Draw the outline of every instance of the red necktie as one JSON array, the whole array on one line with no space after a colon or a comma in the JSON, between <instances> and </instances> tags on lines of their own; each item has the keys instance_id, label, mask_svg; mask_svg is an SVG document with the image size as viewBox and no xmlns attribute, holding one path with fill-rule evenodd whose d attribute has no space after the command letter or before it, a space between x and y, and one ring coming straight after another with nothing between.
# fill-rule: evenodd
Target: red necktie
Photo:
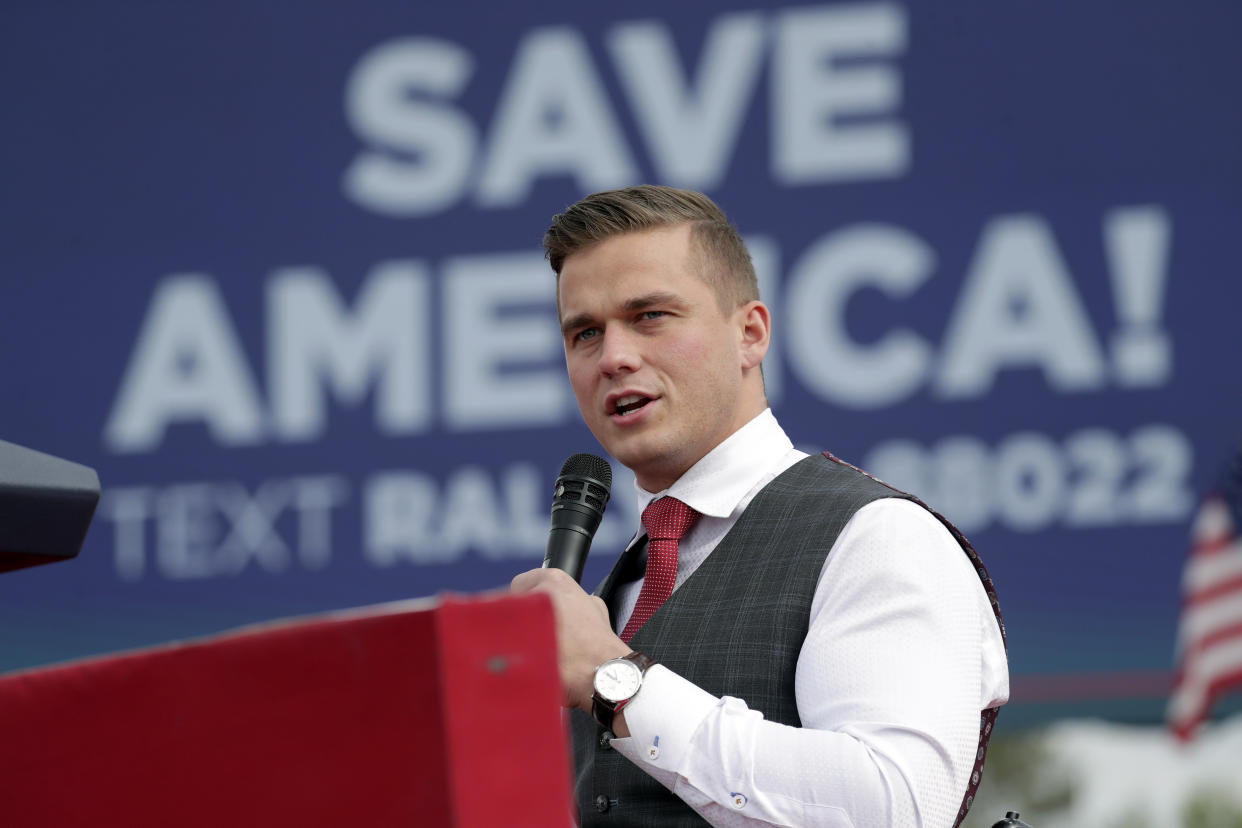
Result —
<instances>
[{"instance_id":1,"label":"red necktie","mask_svg":"<svg viewBox=\"0 0 1242 828\"><path fill-rule=\"evenodd\" d=\"M678 563L678 544L701 515L691 507L673 497L663 497L651 503L642 513L642 523L648 534L647 563L645 576L635 608L621 635L622 640L627 643L671 595L675 583Z\"/></svg>"}]
</instances>

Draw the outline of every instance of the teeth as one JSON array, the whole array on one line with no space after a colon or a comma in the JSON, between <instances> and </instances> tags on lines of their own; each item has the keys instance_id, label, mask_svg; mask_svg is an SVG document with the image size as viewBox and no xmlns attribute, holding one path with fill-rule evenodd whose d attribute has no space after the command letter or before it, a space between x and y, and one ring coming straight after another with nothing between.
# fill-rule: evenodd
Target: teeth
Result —
<instances>
[{"instance_id":1,"label":"teeth","mask_svg":"<svg viewBox=\"0 0 1242 828\"><path fill-rule=\"evenodd\" d=\"M623 415L629 413L642 407L650 401L650 398L641 395L635 394L616 399L614 412Z\"/></svg>"}]
</instances>

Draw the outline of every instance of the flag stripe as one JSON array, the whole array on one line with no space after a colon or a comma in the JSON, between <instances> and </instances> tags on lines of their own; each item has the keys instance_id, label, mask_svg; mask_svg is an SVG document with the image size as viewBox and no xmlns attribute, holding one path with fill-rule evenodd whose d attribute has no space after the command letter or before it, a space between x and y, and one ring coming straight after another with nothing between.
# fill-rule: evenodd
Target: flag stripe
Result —
<instances>
[{"instance_id":1,"label":"flag stripe","mask_svg":"<svg viewBox=\"0 0 1242 828\"><path fill-rule=\"evenodd\" d=\"M1211 496L1204 501L1195 517L1191 532L1193 546L1197 549L1207 551L1214 551L1229 543L1235 537L1228 505L1220 496Z\"/></svg>"},{"instance_id":2,"label":"flag stripe","mask_svg":"<svg viewBox=\"0 0 1242 828\"><path fill-rule=\"evenodd\" d=\"M1242 678L1242 637L1238 637L1206 649L1184 670L1178 685L1170 700L1170 718L1175 722L1183 722L1201 718L1216 696L1229 687L1233 680Z\"/></svg>"},{"instance_id":3,"label":"flag stripe","mask_svg":"<svg viewBox=\"0 0 1242 828\"><path fill-rule=\"evenodd\" d=\"M1195 642L1218 629L1227 628L1242 623L1242 593L1233 592L1210 601L1190 604L1183 611L1178 643L1179 652L1193 648Z\"/></svg>"},{"instance_id":4,"label":"flag stripe","mask_svg":"<svg viewBox=\"0 0 1242 828\"><path fill-rule=\"evenodd\" d=\"M1189 739L1208 715L1217 698L1235 688L1242 689L1242 540L1239 535L1242 512L1242 447L1238 447L1218 485L1216 492L1203 500L1191 528L1191 550L1182 577L1183 603L1176 645L1176 656L1179 665L1167 712L1168 724L1179 738Z\"/></svg>"},{"instance_id":5,"label":"flag stripe","mask_svg":"<svg viewBox=\"0 0 1242 828\"><path fill-rule=\"evenodd\" d=\"M1176 736L1183 741L1189 740L1194 734L1199 724L1207 718L1216 699L1232 688L1242 687L1242 667L1235 671L1223 674L1213 681L1198 700L1198 706L1180 718L1174 718L1170 713L1170 724Z\"/></svg>"},{"instance_id":6,"label":"flag stripe","mask_svg":"<svg viewBox=\"0 0 1242 828\"><path fill-rule=\"evenodd\" d=\"M1236 593L1242 594L1242 573L1229 579L1223 579L1209 586L1205 586L1196 592L1188 595L1186 600L1188 605L1193 606L1205 605L1212 602L1224 600Z\"/></svg>"},{"instance_id":7,"label":"flag stripe","mask_svg":"<svg viewBox=\"0 0 1242 828\"><path fill-rule=\"evenodd\" d=\"M1195 544L1193 552L1197 556L1203 556L1210 557L1221 553L1229 549L1234 541L1231 537L1224 536L1201 541Z\"/></svg>"},{"instance_id":8,"label":"flag stripe","mask_svg":"<svg viewBox=\"0 0 1242 828\"><path fill-rule=\"evenodd\" d=\"M1242 578L1242 541L1235 540L1231 543L1225 544L1220 552L1204 555L1195 553L1186 567L1182 585L1185 592L1192 595L1202 591L1221 581Z\"/></svg>"},{"instance_id":9,"label":"flag stripe","mask_svg":"<svg viewBox=\"0 0 1242 828\"><path fill-rule=\"evenodd\" d=\"M1191 655L1202 653L1211 648L1230 641L1236 638L1242 638L1242 622L1212 630L1194 643L1190 650Z\"/></svg>"}]
</instances>

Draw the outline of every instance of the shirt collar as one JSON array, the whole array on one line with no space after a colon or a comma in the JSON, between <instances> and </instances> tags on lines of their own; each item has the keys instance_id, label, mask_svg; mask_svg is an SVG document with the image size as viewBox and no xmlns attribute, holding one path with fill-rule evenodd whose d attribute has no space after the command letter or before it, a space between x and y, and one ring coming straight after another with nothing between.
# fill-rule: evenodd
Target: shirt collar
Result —
<instances>
[{"instance_id":1,"label":"shirt collar","mask_svg":"<svg viewBox=\"0 0 1242 828\"><path fill-rule=\"evenodd\" d=\"M722 518L729 516L743 499L765 475L771 465L779 462L792 449L793 444L768 408L744 425L702 458L667 489L657 493L649 493L636 482L637 503L640 513L654 500L663 496L675 497L706 516Z\"/></svg>"}]
</instances>

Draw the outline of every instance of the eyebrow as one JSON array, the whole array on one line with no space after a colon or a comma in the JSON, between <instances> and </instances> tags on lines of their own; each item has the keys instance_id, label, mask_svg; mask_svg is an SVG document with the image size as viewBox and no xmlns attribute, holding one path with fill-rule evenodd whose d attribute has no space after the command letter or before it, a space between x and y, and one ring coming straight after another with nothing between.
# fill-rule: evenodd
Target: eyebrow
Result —
<instances>
[{"instance_id":1,"label":"eyebrow","mask_svg":"<svg viewBox=\"0 0 1242 828\"><path fill-rule=\"evenodd\" d=\"M670 304L681 305L682 301L677 294L669 292L655 292L629 299L622 305L622 309L628 313L643 311L653 306ZM562 335L566 335L572 330L589 326L595 322L594 316L584 313L566 319L560 324Z\"/></svg>"}]
</instances>

